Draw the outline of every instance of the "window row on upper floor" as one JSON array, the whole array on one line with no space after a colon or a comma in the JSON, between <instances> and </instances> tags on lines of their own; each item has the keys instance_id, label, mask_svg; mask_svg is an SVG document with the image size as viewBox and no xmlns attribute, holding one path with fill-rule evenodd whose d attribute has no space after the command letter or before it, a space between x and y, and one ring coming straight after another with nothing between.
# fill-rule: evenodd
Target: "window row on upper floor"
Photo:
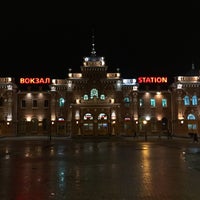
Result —
<instances>
[{"instance_id":1,"label":"window row on upper floor","mask_svg":"<svg viewBox=\"0 0 200 200\"><path fill-rule=\"evenodd\" d=\"M149 105L148 106L152 107L156 107L158 103L156 100L157 99L151 98L149 102ZM164 99L159 100L159 103L161 100L161 106L163 107L167 107L168 105L167 99L164 98ZM145 100L143 99L139 99L139 107L144 107L145 105Z\"/></svg>"},{"instance_id":2,"label":"window row on upper floor","mask_svg":"<svg viewBox=\"0 0 200 200\"><path fill-rule=\"evenodd\" d=\"M198 99L196 95L195 95L190 98L190 97L186 95L183 99L185 107L186 106L193 105L194 106L198 105Z\"/></svg>"}]
</instances>

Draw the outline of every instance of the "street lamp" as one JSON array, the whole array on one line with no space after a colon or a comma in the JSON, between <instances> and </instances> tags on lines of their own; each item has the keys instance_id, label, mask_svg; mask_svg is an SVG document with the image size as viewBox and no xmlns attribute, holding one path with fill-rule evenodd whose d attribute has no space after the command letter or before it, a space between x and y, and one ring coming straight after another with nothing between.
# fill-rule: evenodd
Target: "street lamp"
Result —
<instances>
[{"instance_id":1,"label":"street lamp","mask_svg":"<svg viewBox=\"0 0 200 200\"><path fill-rule=\"evenodd\" d=\"M138 127L138 120L136 120L135 123L136 124L135 127L135 132L134 135L135 133L134 137L137 137Z\"/></svg>"},{"instance_id":2,"label":"street lamp","mask_svg":"<svg viewBox=\"0 0 200 200\"><path fill-rule=\"evenodd\" d=\"M147 120L143 120L144 127L145 135L145 141L147 141L147 131L146 127L147 123Z\"/></svg>"},{"instance_id":3,"label":"street lamp","mask_svg":"<svg viewBox=\"0 0 200 200\"><path fill-rule=\"evenodd\" d=\"M50 132L49 138L51 143L52 135L52 125L53 127L55 122L53 121L51 121L51 128L49 134Z\"/></svg>"}]
</instances>

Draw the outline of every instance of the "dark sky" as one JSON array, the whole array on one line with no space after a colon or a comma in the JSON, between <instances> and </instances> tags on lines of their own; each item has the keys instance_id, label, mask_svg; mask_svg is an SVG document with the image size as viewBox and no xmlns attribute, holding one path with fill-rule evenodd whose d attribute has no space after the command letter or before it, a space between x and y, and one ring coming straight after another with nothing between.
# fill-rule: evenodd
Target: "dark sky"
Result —
<instances>
[{"instance_id":1,"label":"dark sky","mask_svg":"<svg viewBox=\"0 0 200 200\"><path fill-rule=\"evenodd\" d=\"M139 5L115 5L108 7L105 3L100 7L96 6L84 7L78 6L79 10L76 10L74 6L72 10L66 6L61 10L51 7L51 10L38 10L32 9L21 12L19 10L14 12L10 11L11 14L4 14L0 26L0 76L25 77L38 77L66 78L69 67L75 72L80 72L80 67L84 56L89 56L91 51L92 35L94 30L96 52L98 56L104 56L109 72L116 72L116 68L119 68L123 78L134 78L140 76L167 76L172 77L177 75L181 75L191 69L192 62L196 65L200 65L200 50L199 46L200 42L198 30L193 29L188 16L189 14L187 5L167 5L145 4L144 2Z\"/></svg>"}]
</instances>

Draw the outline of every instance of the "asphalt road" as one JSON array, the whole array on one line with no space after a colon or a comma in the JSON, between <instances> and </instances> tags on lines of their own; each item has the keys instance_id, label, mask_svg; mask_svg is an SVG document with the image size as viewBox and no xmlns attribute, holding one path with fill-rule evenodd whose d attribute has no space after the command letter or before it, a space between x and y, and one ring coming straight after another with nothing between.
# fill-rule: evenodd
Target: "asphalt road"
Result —
<instances>
[{"instance_id":1,"label":"asphalt road","mask_svg":"<svg viewBox=\"0 0 200 200\"><path fill-rule=\"evenodd\" d=\"M141 139L130 138L120 139L69 139L63 138L57 139L53 138L50 142L48 138L14 138L10 139L4 138L0 138L0 199L3 200L200 200L200 144L194 143L188 139L169 139L164 138L158 139L148 139L148 142Z\"/></svg>"}]
</instances>

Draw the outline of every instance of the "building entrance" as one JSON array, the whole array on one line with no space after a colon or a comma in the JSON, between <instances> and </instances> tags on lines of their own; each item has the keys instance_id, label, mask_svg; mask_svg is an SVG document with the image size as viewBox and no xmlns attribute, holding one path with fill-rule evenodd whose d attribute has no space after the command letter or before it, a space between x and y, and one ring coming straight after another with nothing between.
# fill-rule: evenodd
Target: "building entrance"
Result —
<instances>
[{"instance_id":1,"label":"building entrance","mask_svg":"<svg viewBox=\"0 0 200 200\"><path fill-rule=\"evenodd\" d=\"M108 124L107 122L103 122L97 123L95 121L93 122L87 123L83 123L82 130L82 135L90 135L94 136L103 135L108 135L109 133Z\"/></svg>"}]
</instances>

